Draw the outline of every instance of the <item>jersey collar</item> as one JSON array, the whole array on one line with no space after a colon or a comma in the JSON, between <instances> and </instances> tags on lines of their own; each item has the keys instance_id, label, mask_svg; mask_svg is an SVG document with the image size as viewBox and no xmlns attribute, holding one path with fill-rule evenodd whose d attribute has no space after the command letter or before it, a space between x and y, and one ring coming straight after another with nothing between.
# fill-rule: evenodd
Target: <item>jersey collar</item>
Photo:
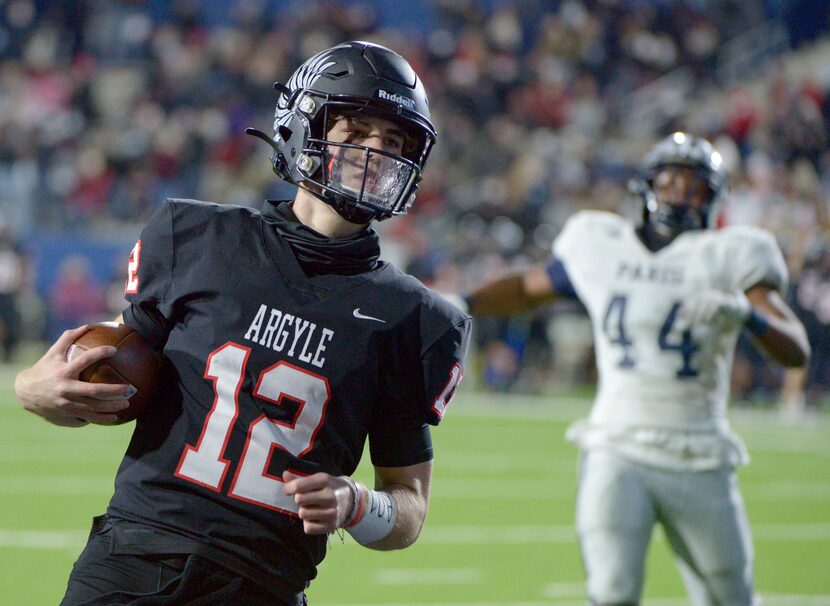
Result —
<instances>
[{"instance_id":1,"label":"jersey collar","mask_svg":"<svg viewBox=\"0 0 830 606\"><path fill-rule=\"evenodd\" d=\"M376 268L380 254L379 240L375 231L369 228L353 236L337 239L329 238L301 223L293 212L290 201L268 201L264 204L262 213L283 240L287 241L305 275L311 277L330 274L355 275L367 272Z\"/></svg>"}]
</instances>

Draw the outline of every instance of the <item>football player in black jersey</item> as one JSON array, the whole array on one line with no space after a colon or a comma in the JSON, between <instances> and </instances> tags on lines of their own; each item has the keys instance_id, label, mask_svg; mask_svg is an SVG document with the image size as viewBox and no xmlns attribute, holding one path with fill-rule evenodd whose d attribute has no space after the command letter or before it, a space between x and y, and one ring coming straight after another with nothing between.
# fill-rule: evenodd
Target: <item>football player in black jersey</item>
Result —
<instances>
[{"instance_id":1,"label":"football player in black jersey","mask_svg":"<svg viewBox=\"0 0 830 606\"><path fill-rule=\"evenodd\" d=\"M115 491L104 517L96 518L89 541L72 572L63 604L302 604L332 531L344 527L359 543L378 550L405 548L417 539L427 513L432 455L429 426L439 422L462 377L471 319L411 277L379 259L378 238L369 223L404 213L411 204L435 135L424 90L418 76L401 56L379 45L350 41L322 52L305 62L279 90L273 138L250 130L273 146L273 170L299 189L293 202L268 202L262 211L187 200L168 200L147 223L130 257L126 290L129 306L120 318L164 353L164 369L156 397L136 422L133 437L116 476ZM126 406L124 385L94 385L78 381L79 370L114 353L111 347L96 348L65 362L67 348L85 329L68 330L32 368L20 372L14 385L22 407L58 425L113 422L113 413ZM367 438L376 476L373 490L351 479Z\"/></svg>"}]
</instances>

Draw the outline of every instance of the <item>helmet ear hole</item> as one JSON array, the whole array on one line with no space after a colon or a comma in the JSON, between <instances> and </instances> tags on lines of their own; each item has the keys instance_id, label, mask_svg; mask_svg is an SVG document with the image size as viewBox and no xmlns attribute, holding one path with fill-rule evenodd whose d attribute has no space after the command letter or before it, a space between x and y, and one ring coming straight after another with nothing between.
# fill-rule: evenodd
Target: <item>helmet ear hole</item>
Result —
<instances>
[{"instance_id":1,"label":"helmet ear hole","mask_svg":"<svg viewBox=\"0 0 830 606\"><path fill-rule=\"evenodd\" d=\"M293 134L292 130L287 127L283 125L280 125L277 130L278 130L278 134L280 138L284 141L288 141Z\"/></svg>"}]
</instances>

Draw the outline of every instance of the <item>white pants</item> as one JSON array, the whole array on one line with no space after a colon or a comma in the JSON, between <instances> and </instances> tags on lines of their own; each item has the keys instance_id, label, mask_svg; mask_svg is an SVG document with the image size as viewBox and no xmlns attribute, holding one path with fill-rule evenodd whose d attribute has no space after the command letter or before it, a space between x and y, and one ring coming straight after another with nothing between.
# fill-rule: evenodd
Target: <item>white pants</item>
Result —
<instances>
[{"instance_id":1,"label":"white pants","mask_svg":"<svg viewBox=\"0 0 830 606\"><path fill-rule=\"evenodd\" d=\"M639 604L643 586L645 558L654 523L661 523L674 552L691 600L695 606L751 606L755 603L752 572L753 551L746 514L734 470L725 468L700 472L680 472L663 470L634 463L605 450L583 451L580 466L580 482L577 503L577 526L586 574L588 596L595 604Z\"/></svg>"}]
</instances>

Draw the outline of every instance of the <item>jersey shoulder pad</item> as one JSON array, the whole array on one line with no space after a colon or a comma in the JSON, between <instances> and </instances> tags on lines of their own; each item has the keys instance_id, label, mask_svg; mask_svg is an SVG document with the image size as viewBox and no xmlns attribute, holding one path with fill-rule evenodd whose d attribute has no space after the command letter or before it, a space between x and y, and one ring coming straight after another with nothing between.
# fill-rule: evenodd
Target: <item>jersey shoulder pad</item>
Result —
<instances>
[{"instance_id":1,"label":"jersey shoulder pad","mask_svg":"<svg viewBox=\"0 0 830 606\"><path fill-rule=\"evenodd\" d=\"M466 336L471 330L472 318L435 291L429 288L416 278L401 271L393 265L386 262L382 271L376 272L372 281L377 291L377 298L388 301L395 310L400 323L412 327L417 326L416 332L420 338L422 350L427 349L447 332L457 332Z\"/></svg>"},{"instance_id":2,"label":"jersey shoulder pad","mask_svg":"<svg viewBox=\"0 0 830 606\"><path fill-rule=\"evenodd\" d=\"M405 273L392 264L387 262L383 271L377 273L377 283L387 293L392 291L399 301L407 300L411 302L413 309L417 308L419 314L423 315L426 321L446 323L448 325L455 325L470 319L470 316L435 291L428 287L415 277Z\"/></svg>"},{"instance_id":3,"label":"jersey shoulder pad","mask_svg":"<svg viewBox=\"0 0 830 606\"><path fill-rule=\"evenodd\" d=\"M729 225L715 232L734 241L739 242L775 241L773 234L767 230L756 226L748 225Z\"/></svg>"},{"instance_id":4,"label":"jersey shoulder pad","mask_svg":"<svg viewBox=\"0 0 830 606\"><path fill-rule=\"evenodd\" d=\"M566 259L577 251L590 247L599 240L610 238L617 238L630 224L629 220L617 214L605 211L591 210L584 210L576 213L568 219L559 235L555 240L553 246L553 253L557 258Z\"/></svg>"},{"instance_id":5,"label":"jersey shoulder pad","mask_svg":"<svg viewBox=\"0 0 830 606\"><path fill-rule=\"evenodd\" d=\"M223 204L192 199L182 199L170 198L166 201L172 208L174 227L185 226L207 220L218 219L225 220L230 216L253 216L259 214L259 211L243 206L231 204Z\"/></svg>"},{"instance_id":6,"label":"jersey shoulder pad","mask_svg":"<svg viewBox=\"0 0 830 606\"><path fill-rule=\"evenodd\" d=\"M582 210L577 212L566 221L566 225L581 226L582 229L599 229L618 228L629 223L629 220L618 214L606 211L594 210Z\"/></svg>"},{"instance_id":7,"label":"jersey shoulder pad","mask_svg":"<svg viewBox=\"0 0 830 606\"><path fill-rule=\"evenodd\" d=\"M766 284L783 292L787 286L788 274L785 260L774 235L767 230L754 226L739 225L727 227L717 232L724 248L724 257L732 262L735 286L743 291L760 284Z\"/></svg>"},{"instance_id":8,"label":"jersey shoulder pad","mask_svg":"<svg viewBox=\"0 0 830 606\"><path fill-rule=\"evenodd\" d=\"M176 249L185 262L191 254L196 259L204 255L205 247L214 247L223 242L228 242L234 245L245 238L244 234L256 229L256 225L261 214L258 210L237 205L182 199L167 199L170 211L172 235Z\"/></svg>"}]
</instances>

